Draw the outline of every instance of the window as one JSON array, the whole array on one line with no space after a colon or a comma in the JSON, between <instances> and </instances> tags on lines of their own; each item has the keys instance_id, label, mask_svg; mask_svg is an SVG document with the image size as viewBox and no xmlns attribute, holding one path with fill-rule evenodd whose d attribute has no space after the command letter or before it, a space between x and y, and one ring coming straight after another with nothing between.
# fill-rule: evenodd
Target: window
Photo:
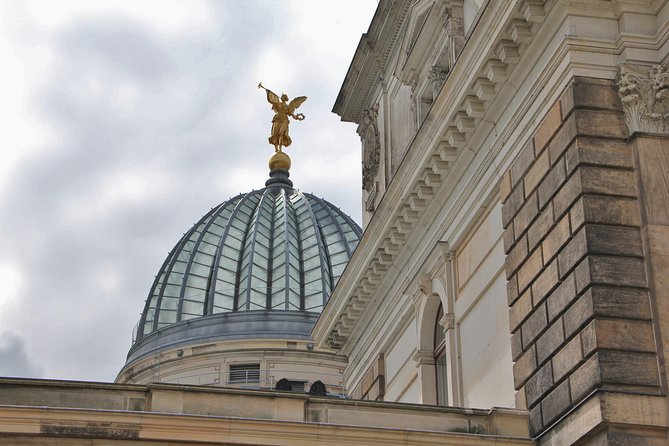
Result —
<instances>
[{"instance_id":1,"label":"window","mask_svg":"<svg viewBox=\"0 0 669 446\"><path fill-rule=\"evenodd\" d=\"M434 350L435 366L436 380L437 404L441 406L446 406L448 403L447 380L447 366L445 350L445 334L440 322L444 315L443 306L440 304L436 317L434 335Z\"/></svg>"},{"instance_id":2,"label":"window","mask_svg":"<svg viewBox=\"0 0 669 446\"><path fill-rule=\"evenodd\" d=\"M232 384L255 383L259 383L260 379L260 364L231 364L229 371L229 378L228 383Z\"/></svg>"}]
</instances>

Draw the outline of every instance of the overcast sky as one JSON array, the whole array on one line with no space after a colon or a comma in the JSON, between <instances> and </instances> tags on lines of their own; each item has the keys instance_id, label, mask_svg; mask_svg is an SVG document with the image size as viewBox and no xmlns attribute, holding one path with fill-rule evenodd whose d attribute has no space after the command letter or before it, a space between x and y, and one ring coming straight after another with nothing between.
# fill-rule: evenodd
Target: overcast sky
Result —
<instances>
[{"instance_id":1,"label":"overcast sky","mask_svg":"<svg viewBox=\"0 0 669 446\"><path fill-rule=\"evenodd\" d=\"M327 1L118 1L0 1L0 297L0 376L13 376L112 381L121 368L153 277L179 237L212 207L240 192L263 187L268 174L266 161L273 149L267 142L272 114L258 83L292 96L305 95L310 98L300 109L307 119L291 126L291 176L297 188L326 198L360 221L360 144L354 125L342 123L330 112L361 34L366 31L376 6L376 0Z\"/></svg>"}]
</instances>

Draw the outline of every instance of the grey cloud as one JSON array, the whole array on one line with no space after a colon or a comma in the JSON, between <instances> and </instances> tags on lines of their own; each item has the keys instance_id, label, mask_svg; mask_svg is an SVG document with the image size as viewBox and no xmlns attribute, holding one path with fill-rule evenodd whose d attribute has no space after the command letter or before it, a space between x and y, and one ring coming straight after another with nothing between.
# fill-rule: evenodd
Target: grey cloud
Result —
<instances>
[{"instance_id":1,"label":"grey cloud","mask_svg":"<svg viewBox=\"0 0 669 446\"><path fill-rule=\"evenodd\" d=\"M124 361L130 342L131 329L136 323L155 273L178 238L209 209L236 193L264 186L246 181L231 185L228 175L240 168L266 171L267 139L272 113L255 87L260 79L248 79L258 52L292 30L283 23L283 10L270 2L213 2L213 30L196 38L161 38L144 25L120 16L87 19L72 23L53 36L54 62L42 76L44 80L32 104L60 135L32 157L23 160L14 179L0 197L0 244L6 252L28 267L21 299L22 314L12 317L10 329L22 335L9 344L15 356L26 360L24 369L14 372L24 376L40 372L24 352L38 359L48 378L113 380ZM168 174L169 194L147 185L147 199L114 204L93 193L101 188L118 187L112 175L139 166L159 166ZM316 70L306 65L299 75L305 90L288 94L310 93L310 114L306 123L318 126L335 98ZM295 178L296 186L323 196L350 211L358 208L357 187L351 188L346 179L328 186ZM259 102L251 106L263 112L241 128L235 122L240 90L251 89ZM120 106L114 99L114 92L126 84L135 89L136 99ZM91 214L85 223L73 223L69 214L78 203L97 205L81 211ZM318 129L304 132L314 139L297 150L321 150ZM91 77L101 82L101 94L87 90Z\"/></svg>"},{"instance_id":2,"label":"grey cloud","mask_svg":"<svg viewBox=\"0 0 669 446\"><path fill-rule=\"evenodd\" d=\"M24 340L15 334L8 332L0 333L0 376L29 377L38 378L42 376L43 370L40 366L29 357L26 351Z\"/></svg>"}]
</instances>

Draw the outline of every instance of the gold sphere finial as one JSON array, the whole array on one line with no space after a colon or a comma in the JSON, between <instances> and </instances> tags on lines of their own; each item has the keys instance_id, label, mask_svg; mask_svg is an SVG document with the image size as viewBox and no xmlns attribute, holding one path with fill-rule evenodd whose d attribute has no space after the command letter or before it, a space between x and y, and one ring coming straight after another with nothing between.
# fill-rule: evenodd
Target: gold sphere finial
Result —
<instances>
[{"instance_id":1,"label":"gold sphere finial","mask_svg":"<svg viewBox=\"0 0 669 446\"><path fill-rule=\"evenodd\" d=\"M269 159L269 163L268 161L270 171L279 170L289 171L291 164L291 160L289 156L284 152L275 152Z\"/></svg>"}]
</instances>

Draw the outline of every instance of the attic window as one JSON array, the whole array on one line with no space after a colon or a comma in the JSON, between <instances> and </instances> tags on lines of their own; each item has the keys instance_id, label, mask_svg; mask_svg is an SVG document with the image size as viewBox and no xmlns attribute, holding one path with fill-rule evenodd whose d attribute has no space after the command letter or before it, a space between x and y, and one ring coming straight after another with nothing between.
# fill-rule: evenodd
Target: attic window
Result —
<instances>
[{"instance_id":1,"label":"attic window","mask_svg":"<svg viewBox=\"0 0 669 446\"><path fill-rule=\"evenodd\" d=\"M229 371L229 378L228 382L231 384L250 383L259 383L260 379L260 364L231 364Z\"/></svg>"}]
</instances>

